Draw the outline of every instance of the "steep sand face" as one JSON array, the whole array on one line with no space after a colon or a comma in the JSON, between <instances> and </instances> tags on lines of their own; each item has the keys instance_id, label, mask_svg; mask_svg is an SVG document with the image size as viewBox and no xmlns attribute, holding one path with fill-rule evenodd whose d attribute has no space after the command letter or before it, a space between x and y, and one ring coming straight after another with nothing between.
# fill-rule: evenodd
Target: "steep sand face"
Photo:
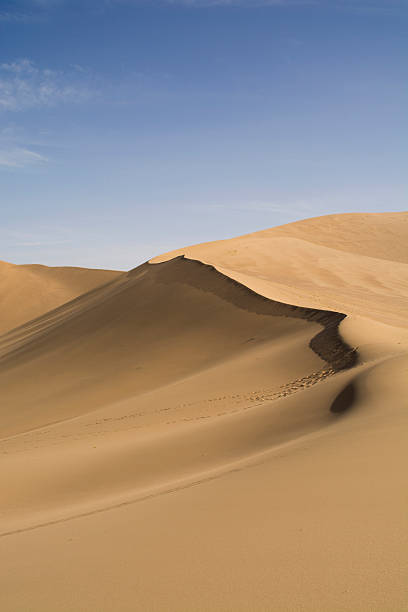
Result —
<instances>
[{"instance_id":1,"label":"steep sand face","mask_svg":"<svg viewBox=\"0 0 408 612\"><path fill-rule=\"evenodd\" d=\"M105 286L5 336L0 379L4 402L2 414L4 460L0 483L6 497L3 507L3 530L7 525L36 524L85 509L103 507L138 495L155 486L171 486L173 482L237 461L304 433L328 425L334 417L320 407L308 413L294 408L286 417L277 403L273 416L266 409L243 413L254 404L261 407L272 398L283 398L354 365L357 355L340 338L337 327L345 315L295 307L267 300L199 262L179 258L156 266L145 264ZM103 436L103 453L94 453L88 435ZM235 415L226 423L209 421L216 416ZM16 454L23 440L24 454ZM179 425L192 422L187 430ZM120 426L120 436L112 435Z\"/></svg>"},{"instance_id":2,"label":"steep sand face","mask_svg":"<svg viewBox=\"0 0 408 612\"><path fill-rule=\"evenodd\" d=\"M59 306L83 293L112 280L122 273L117 271L90 269L70 267L50 267L39 265L16 265L0 261L0 334L5 332L41 315L50 310Z\"/></svg>"},{"instance_id":3,"label":"steep sand face","mask_svg":"<svg viewBox=\"0 0 408 612\"><path fill-rule=\"evenodd\" d=\"M182 611L358 610L364 612L407 609L407 499L405 482L407 409L408 338L405 281L408 237L404 232L406 215L340 216L315 219L228 241L192 247L158 259L159 265L146 264L0 338L1 437L1 526L0 549L2 606L9 611L139 610ZM364 227L372 232L356 245L353 236ZM296 296L291 305L282 296Z\"/></svg>"},{"instance_id":4,"label":"steep sand face","mask_svg":"<svg viewBox=\"0 0 408 612\"><path fill-rule=\"evenodd\" d=\"M302 347L292 342L292 337L297 334L310 337L311 348L305 343L304 357L287 356L288 367L291 361L300 363L300 368L293 368L293 375L308 373L311 361L338 371L354 361L355 356L342 342L337 329L344 315L295 307L265 299L203 264L180 258L155 266L145 265L43 317L5 335L0 343L1 383L5 408L2 415L3 433L10 435L89 412L111 402L156 389L214 365L219 361L237 357L260 346L264 351L267 342L275 351L275 346L289 337L296 351ZM285 383L290 372L287 368L280 379Z\"/></svg>"},{"instance_id":5,"label":"steep sand face","mask_svg":"<svg viewBox=\"0 0 408 612\"><path fill-rule=\"evenodd\" d=\"M288 303L315 308L330 309L375 320L397 326L407 326L408 294L408 250L407 246L408 224L408 213L392 213L388 214L358 214L334 215L307 220L228 240L201 244L181 249L152 259L152 264L181 255L210 264L225 274L248 286L262 295Z\"/></svg>"}]
</instances>

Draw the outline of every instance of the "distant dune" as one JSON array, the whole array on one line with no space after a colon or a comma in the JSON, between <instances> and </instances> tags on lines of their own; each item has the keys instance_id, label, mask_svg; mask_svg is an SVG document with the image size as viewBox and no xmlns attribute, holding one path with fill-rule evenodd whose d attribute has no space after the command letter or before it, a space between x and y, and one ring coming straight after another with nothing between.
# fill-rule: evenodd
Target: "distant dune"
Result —
<instances>
[{"instance_id":1,"label":"distant dune","mask_svg":"<svg viewBox=\"0 0 408 612\"><path fill-rule=\"evenodd\" d=\"M26 292L26 323L0 336L1 450L0 556L3 609L8 611L146 610L169 611L394 611L408 609L406 495L408 355L408 213L371 214L337 215L312 219L232 239L184 248L158 257L124 274L87 270L95 284L84 287L85 293L31 321L30 292ZM24 289L14 273L10 286L15 296Z\"/></svg>"},{"instance_id":2,"label":"distant dune","mask_svg":"<svg viewBox=\"0 0 408 612\"><path fill-rule=\"evenodd\" d=\"M0 261L0 334L7 331L41 315L50 310L57 307L81 294L109 281L118 276L120 272L114 271L68 267L50 267L39 265L16 265Z\"/></svg>"}]
</instances>

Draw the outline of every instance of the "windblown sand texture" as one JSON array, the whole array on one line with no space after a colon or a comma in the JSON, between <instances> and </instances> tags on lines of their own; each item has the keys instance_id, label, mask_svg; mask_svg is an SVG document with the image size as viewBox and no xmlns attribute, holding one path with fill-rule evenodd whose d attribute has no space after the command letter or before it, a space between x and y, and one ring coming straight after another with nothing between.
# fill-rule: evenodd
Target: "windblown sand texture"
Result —
<instances>
[{"instance_id":1,"label":"windblown sand texture","mask_svg":"<svg viewBox=\"0 0 408 612\"><path fill-rule=\"evenodd\" d=\"M217 611L400 611L408 609L407 485L408 357L408 213L338 215L316 218L233 239L189 247L159 257L127 273L100 272L100 288L94 275L84 294L0 336L1 441L0 608L6 612ZM0 296L2 329L7 329L22 285L10 267L6 283L15 297ZM40 276L44 295L64 280L64 269Z\"/></svg>"},{"instance_id":2,"label":"windblown sand texture","mask_svg":"<svg viewBox=\"0 0 408 612\"><path fill-rule=\"evenodd\" d=\"M16 265L0 261L0 334L31 320L98 286L111 280L121 273L115 271L67 267L49 267L41 265Z\"/></svg>"}]
</instances>

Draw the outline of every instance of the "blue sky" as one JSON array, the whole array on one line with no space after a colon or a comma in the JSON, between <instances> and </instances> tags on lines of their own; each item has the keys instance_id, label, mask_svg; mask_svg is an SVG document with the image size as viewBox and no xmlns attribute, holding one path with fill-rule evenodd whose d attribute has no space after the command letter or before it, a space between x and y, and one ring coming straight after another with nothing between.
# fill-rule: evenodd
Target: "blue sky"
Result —
<instances>
[{"instance_id":1,"label":"blue sky","mask_svg":"<svg viewBox=\"0 0 408 612\"><path fill-rule=\"evenodd\" d=\"M128 269L158 253L187 244L230 237L306 217L337 212L407 210L407 41L408 3L404 0L19 0L0 0L0 259L21 263L37 263Z\"/></svg>"}]
</instances>

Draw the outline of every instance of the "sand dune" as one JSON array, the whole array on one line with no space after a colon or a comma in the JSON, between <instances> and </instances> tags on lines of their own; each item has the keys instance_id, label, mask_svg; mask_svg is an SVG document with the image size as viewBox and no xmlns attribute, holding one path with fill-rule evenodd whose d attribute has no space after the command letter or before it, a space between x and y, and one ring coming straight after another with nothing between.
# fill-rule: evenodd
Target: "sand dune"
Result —
<instances>
[{"instance_id":1,"label":"sand dune","mask_svg":"<svg viewBox=\"0 0 408 612\"><path fill-rule=\"evenodd\" d=\"M243 610L405 610L407 605L406 489L405 485L408 351L407 306L408 214L342 215L313 219L230 240L194 246L161 256L0 337L2 491L0 539L1 584L5 610Z\"/></svg>"},{"instance_id":2,"label":"sand dune","mask_svg":"<svg viewBox=\"0 0 408 612\"><path fill-rule=\"evenodd\" d=\"M82 442L30 453L29 467L12 453L4 462L2 489L7 492L6 508L14 522L19 511L33 519L33 510L38 506L48 511L51 504L59 505L58 512L65 512L78 498L86 507L97 494L103 497L92 502L103 505L113 492L129 495L157 483L170 483L187 473L196 474L200 469L220 467L222 460L239 459L268 445L269 434L260 447L260 437L268 426L268 412L256 411L243 418L242 409L252 402L263 404L285 384L288 395L294 386L298 390L354 364L357 355L340 339L338 326L344 315L289 306L262 298L202 263L181 259L177 259L155 266L145 265L14 333L1 360L3 396L6 408L2 413L3 433L9 437L5 449L15 448L17 434L27 431L25 443L49 424L56 423L50 436L59 438L70 429L70 436L101 432L101 424L109 430L124 421L127 425L121 436L105 439L102 457L89 446L89 436ZM220 402L203 394L200 408L181 411L168 403L169 388L177 384L179 402L189 397L196 403L199 390L223 393L228 383L235 400L224 401L224 413L234 413L238 406L237 418L225 424L207 423L187 434L173 425L220 414ZM287 439L329 419L325 410L314 415L301 412L278 421L273 433L277 440ZM139 436L135 446L134 428L141 423L158 426L173 424L172 430ZM213 376L217 377L222 369L223 385L211 383ZM210 444L214 450L202 460L202 452ZM254 391L255 379L264 391ZM82 338L79 346L72 338ZM169 424L175 410L176 421ZM32 381L21 386L21 380ZM241 439L246 451L237 442Z\"/></svg>"},{"instance_id":3,"label":"sand dune","mask_svg":"<svg viewBox=\"0 0 408 612\"><path fill-rule=\"evenodd\" d=\"M83 293L109 281L118 276L120 272L114 271L68 267L50 267L39 265L16 265L0 261L0 334L7 331L41 315L50 310L59 306Z\"/></svg>"},{"instance_id":4,"label":"sand dune","mask_svg":"<svg viewBox=\"0 0 408 612\"><path fill-rule=\"evenodd\" d=\"M214 266L223 273L246 285L262 295L288 303L314 308L329 309L370 318L382 322L403 326L407 326L408 286L407 251L408 213L391 213L387 214L356 214L334 215L306 220L229 240L201 244L185 248L154 258L151 262L156 263L180 255L197 259Z\"/></svg>"}]
</instances>

